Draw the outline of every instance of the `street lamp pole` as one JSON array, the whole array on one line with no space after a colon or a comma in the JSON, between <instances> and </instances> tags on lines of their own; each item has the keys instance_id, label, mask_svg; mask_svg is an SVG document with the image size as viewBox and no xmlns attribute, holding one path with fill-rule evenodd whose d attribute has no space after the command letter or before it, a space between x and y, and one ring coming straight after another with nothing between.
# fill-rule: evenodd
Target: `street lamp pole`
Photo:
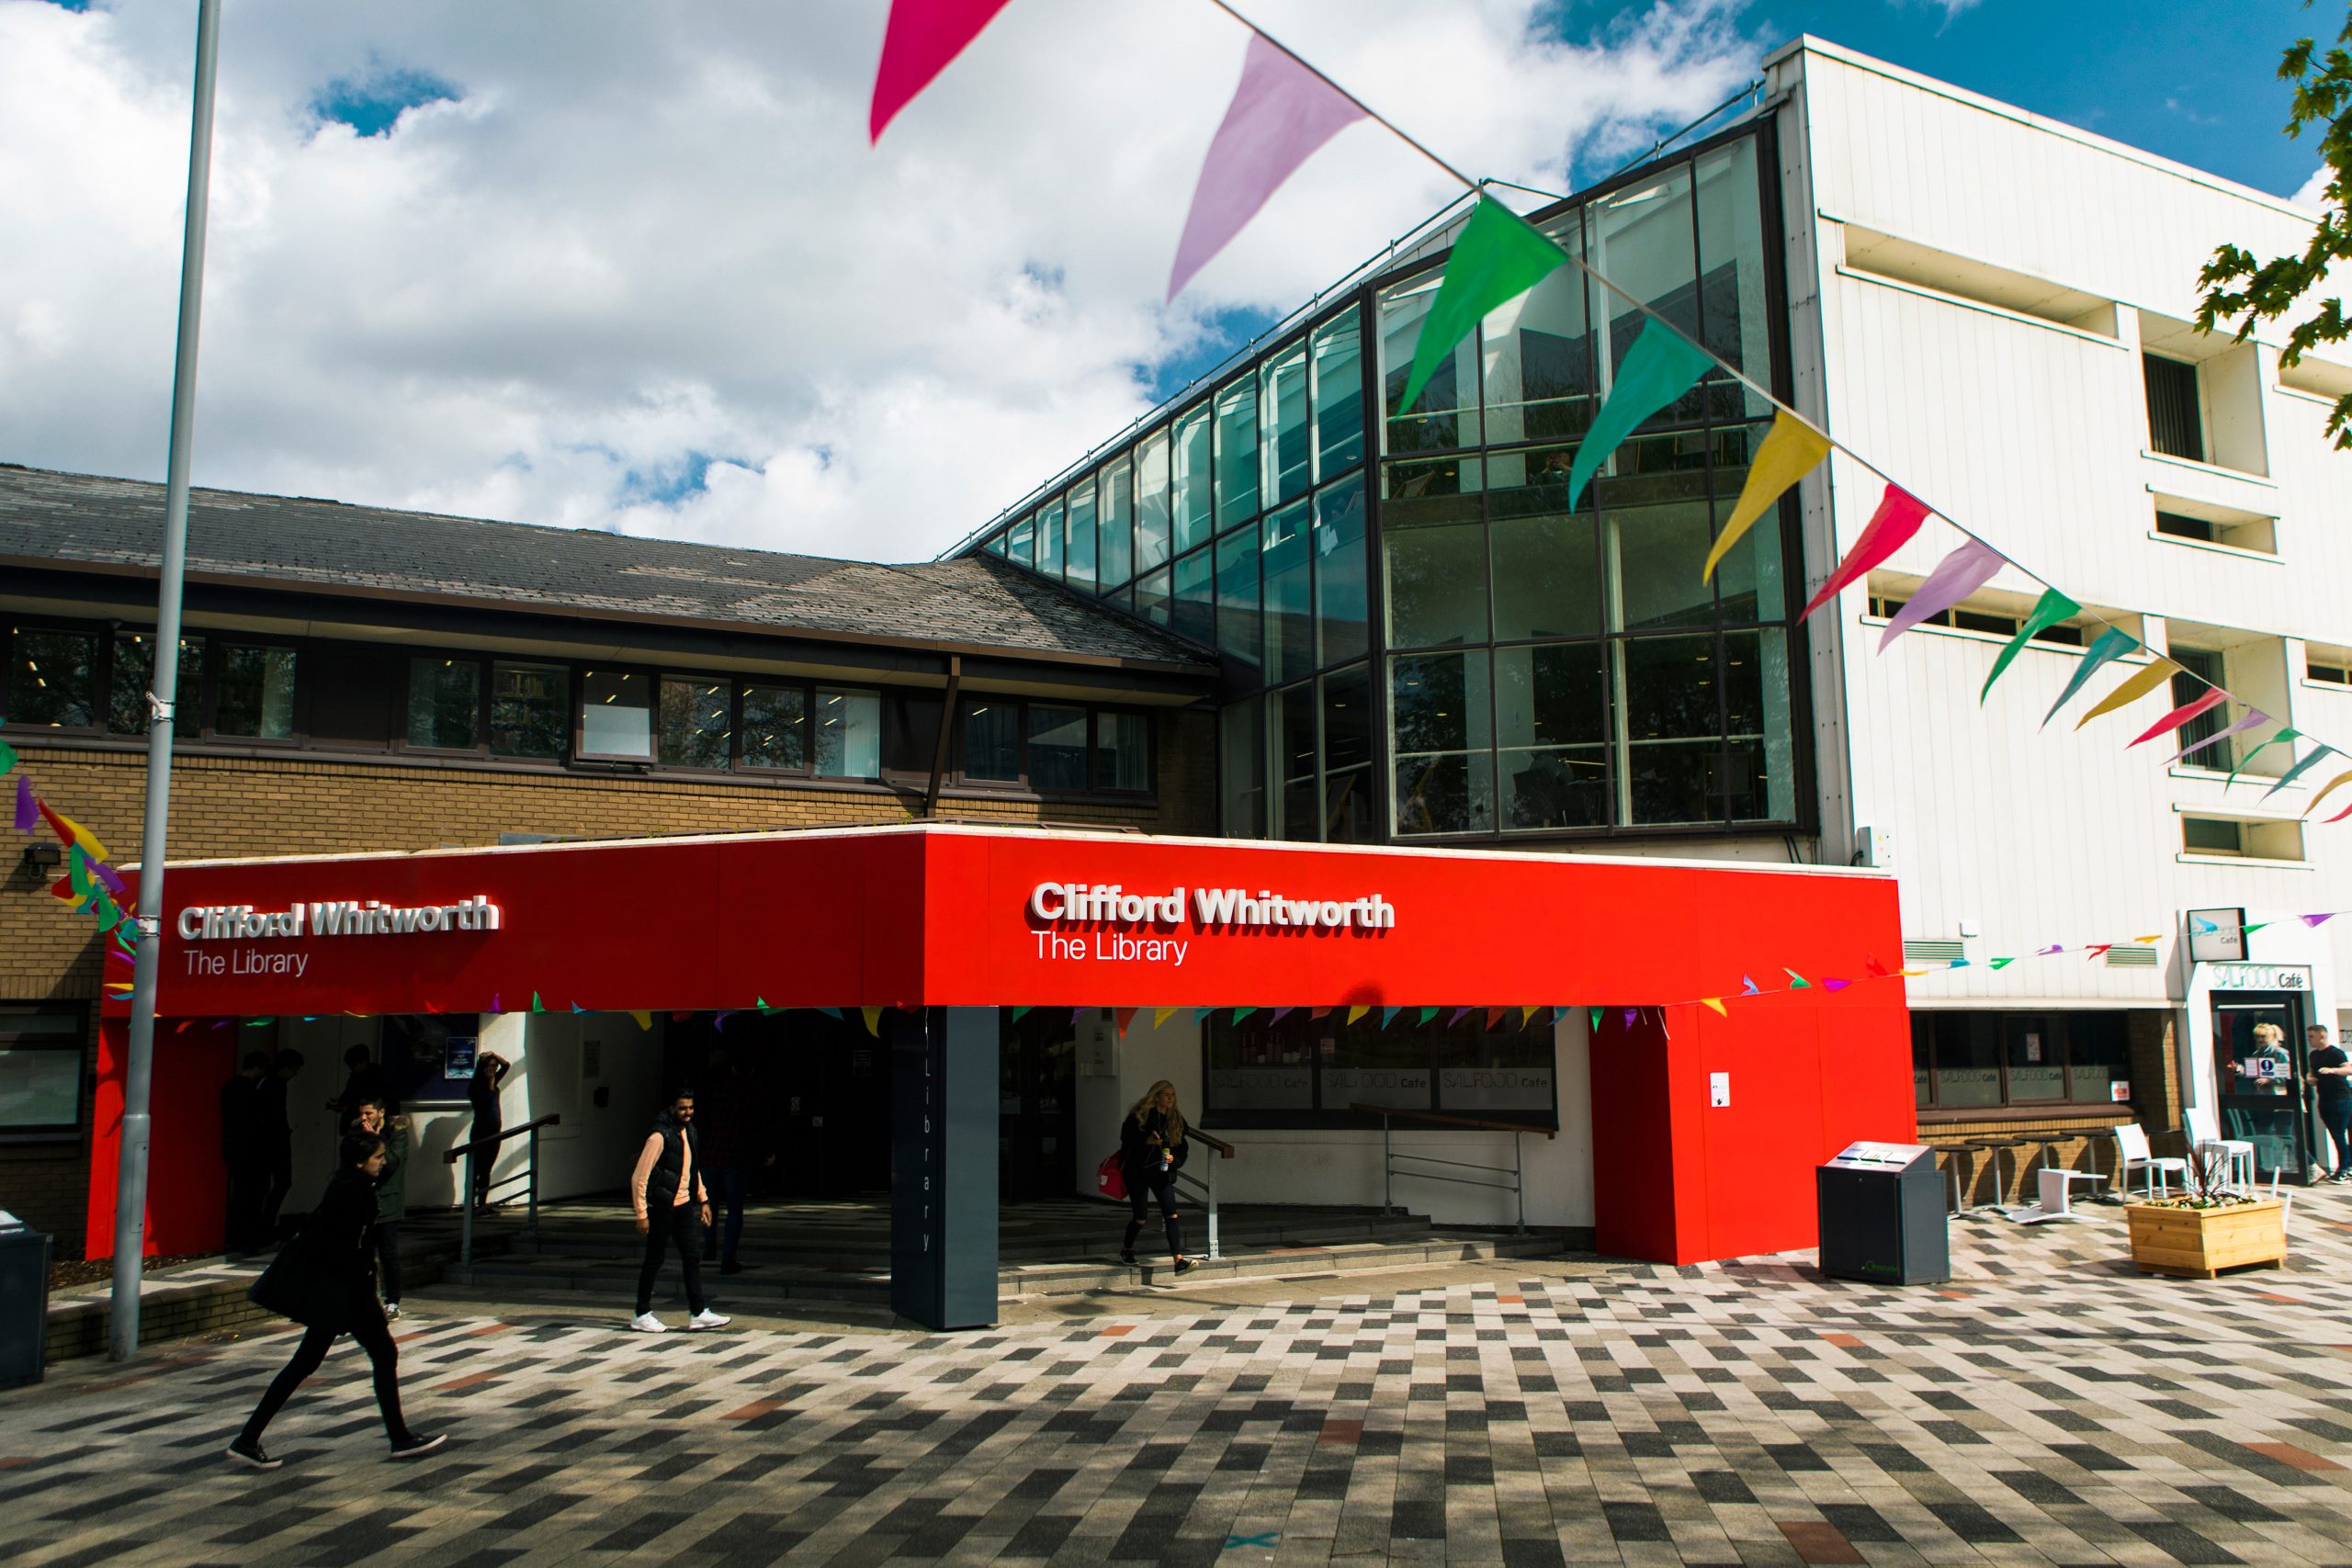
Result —
<instances>
[{"instance_id":1,"label":"street lamp pole","mask_svg":"<svg viewBox=\"0 0 2352 1568\"><path fill-rule=\"evenodd\" d=\"M151 670L147 779L139 863L138 933L119 1145L108 1356L119 1362L135 1358L140 1343L140 1303L150 1141L155 991L158 976L170 772L175 725L202 273L205 248L220 0L198 0L190 148L156 635Z\"/></svg>"}]
</instances>

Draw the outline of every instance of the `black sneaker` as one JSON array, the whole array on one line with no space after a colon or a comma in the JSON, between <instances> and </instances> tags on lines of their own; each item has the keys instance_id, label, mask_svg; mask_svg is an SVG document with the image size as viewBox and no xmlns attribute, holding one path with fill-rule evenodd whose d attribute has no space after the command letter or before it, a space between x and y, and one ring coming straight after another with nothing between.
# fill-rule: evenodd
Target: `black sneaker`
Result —
<instances>
[{"instance_id":1,"label":"black sneaker","mask_svg":"<svg viewBox=\"0 0 2352 1568\"><path fill-rule=\"evenodd\" d=\"M284 1461L268 1454L259 1441L248 1439L241 1436L232 1441L224 1451L227 1457L236 1463L260 1471L270 1471L281 1467Z\"/></svg>"},{"instance_id":2,"label":"black sneaker","mask_svg":"<svg viewBox=\"0 0 2352 1568\"><path fill-rule=\"evenodd\" d=\"M720 1265L719 1271L722 1275L729 1276L739 1275L744 1271L747 1266L738 1261L729 1261Z\"/></svg>"},{"instance_id":3,"label":"black sneaker","mask_svg":"<svg viewBox=\"0 0 2352 1568\"><path fill-rule=\"evenodd\" d=\"M1134 1266L1136 1261L1136 1255L1132 1249L1122 1249L1119 1255L1120 1261L1126 1266Z\"/></svg>"},{"instance_id":4,"label":"black sneaker","mask_svg":"<svg viewBox=\"0 0 2352 1568\"><path fill-rule=\"evenodd\" d=\"M396 1460L413 1459L432 1452L444 1446L447 1440L446 1435L420 1436L412 1433L403 1438L392 1441L390 1456Z\"/></svg>"},{"instance_id":5,"label":"black sneaker","mask_svg":"<svg viewBox=\"0 0 2352 1568\"><path fill-rule=\"evenodd\" d=\"M1172 1272L1177 1275L1182 1275L1193 1269L1196 1265L1193 1259L1179 1257L1174 1260Z\"/></svg>"}]
</instances>

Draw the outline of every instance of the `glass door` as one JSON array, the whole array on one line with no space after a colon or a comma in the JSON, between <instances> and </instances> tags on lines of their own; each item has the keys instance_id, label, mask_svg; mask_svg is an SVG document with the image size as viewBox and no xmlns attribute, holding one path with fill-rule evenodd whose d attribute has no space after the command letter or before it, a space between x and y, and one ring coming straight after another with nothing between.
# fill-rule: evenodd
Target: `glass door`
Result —
<instances>
[{"instance_id":1,"label":"glass door","mask_svg":"<svg viewBox=\"0 0 2352 1568\"><path fill-rule=\"evenodd\" d=\"M1000 1199L1004 1201L1068 1198L1074 1192L1076 1032L1070 1011L1065 1009L1036 1009L1014 1022L1005 1008L1000 1043Z\"/></svg>"},{"instance_id":2,"label":"glass door","mask_svg":"<svg viewBox=\"0 0 2352 1568\"><path fill-rule=\"evenodd\" d=\"M2222 1137L2253 1142L2257 1176L2267 1179L2275 1172L2289 1181L2302 1182L2309 1168L2301 1055L2303 998L2286 993L2219 993L2213 1006L2213 1055Z\"/></svg>"}]
</instances>

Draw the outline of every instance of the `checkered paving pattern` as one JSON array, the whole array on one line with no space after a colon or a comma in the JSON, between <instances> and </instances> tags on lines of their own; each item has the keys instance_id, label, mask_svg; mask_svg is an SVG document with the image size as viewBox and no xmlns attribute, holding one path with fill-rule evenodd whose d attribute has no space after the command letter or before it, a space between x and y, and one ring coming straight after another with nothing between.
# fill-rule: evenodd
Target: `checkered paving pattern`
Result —
<instances>
[{"instance_id":1,"label":"checkered paving pattern","mask_svg":"<svg viewBox=\"0 0 2352 1568\"><path fill-rule=\"evenodd\" d=\"M413 1468L386 1460L359 1356L345 1344L269 1434L288 1468L266 1476L230 1470L219 1451L291 1342L284 1336L195 1348L125 1370L82 1363L0 1404L0 1556L59 1568L137 1563L707 1564L1476 1562L1480 1563L2352 1562L2352 1196L2342 1189L2297 1194L2290 1267L2207 1281L2141 1279L2125 1266L2120 1212L2030 1228L1985 1219L1955 1224L1953 1283L1898 1290L1823 1280L1804 1254L1698 1268L1577 1272L1520 1258L1452 1271L1419 1292L1294 1303L1146 1312L967 1336L746 1332L639 1337L617 1332L619 1312L426 1317L401 1346L411 1418L453 1441Z\"/></svg>"}]
</instances>

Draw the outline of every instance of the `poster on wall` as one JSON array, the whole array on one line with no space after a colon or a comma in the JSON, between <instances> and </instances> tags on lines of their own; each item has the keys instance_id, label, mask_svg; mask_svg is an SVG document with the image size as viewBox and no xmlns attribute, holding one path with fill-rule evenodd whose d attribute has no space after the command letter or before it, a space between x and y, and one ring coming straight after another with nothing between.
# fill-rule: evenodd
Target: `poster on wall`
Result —
<instances>
[{"instance_id":1,"label":"poster on wall","mask_svg":"<svg viewBox=\"0 0 2352 1568\"><path fill-rule=\"evenodd\" d=\"M474 1077L479 1037L451 1034L445 1040L445 1063L443 1076L452 1081L470 1080Z\"/></svg>"}]
</instances>

